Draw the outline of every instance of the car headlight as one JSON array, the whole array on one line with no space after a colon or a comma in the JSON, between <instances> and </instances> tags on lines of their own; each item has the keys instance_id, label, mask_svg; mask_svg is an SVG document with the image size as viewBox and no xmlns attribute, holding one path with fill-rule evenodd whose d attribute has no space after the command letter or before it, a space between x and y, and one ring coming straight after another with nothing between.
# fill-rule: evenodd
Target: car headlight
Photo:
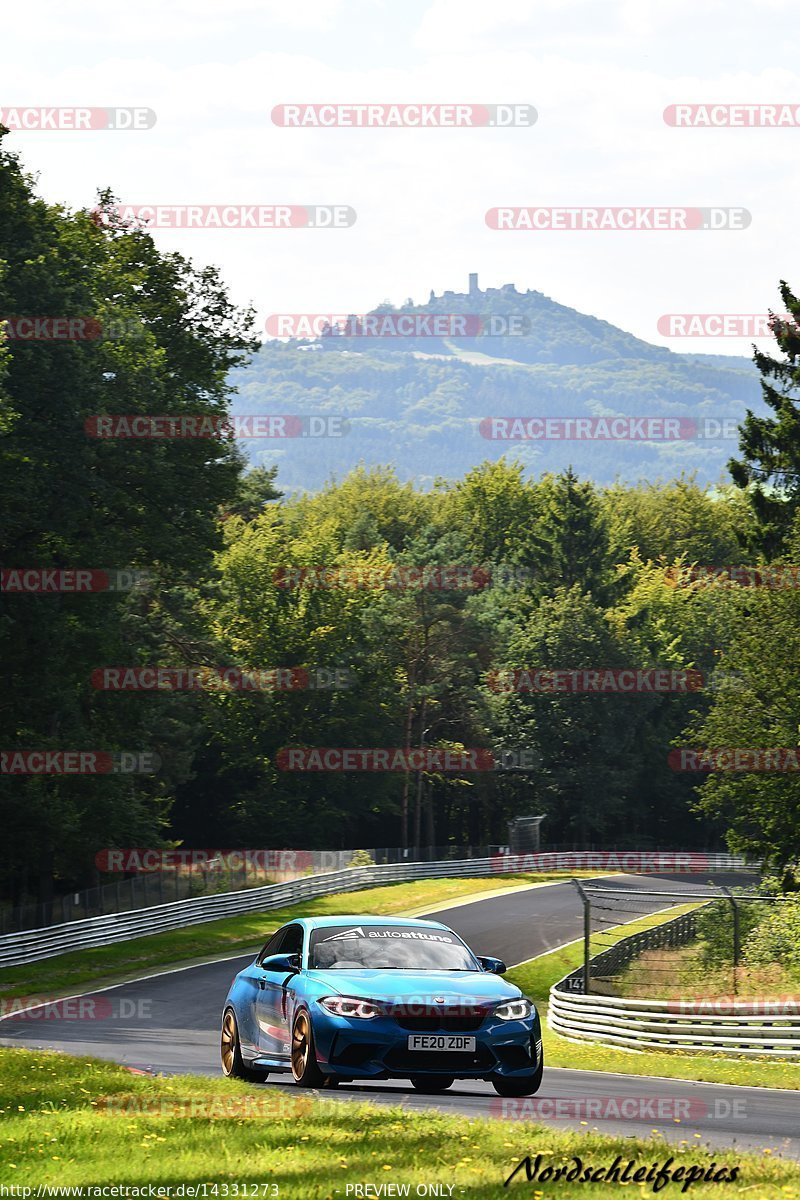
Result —
<instances>
[{"instance_id":1,"label":"car headlight","mask_svg":"<svg viewBox=\"0 0 800 1200\"><path fill-rule=\"evenodd\" d=\"M527 1018L534 1012L534 1006L530 1001L523 997L502 1004L495 1009L494 1015L502 1020L518 1020Z\"/></svg>"},{"instance_id":2,"label":"car headlight","mask_svg":"<svg viewBox=\"0 0 800 1200\"><path fill-rule=\"evenodd\" d=\"M320 1003L327 1011L337 1016L351 1018L370 1019L378 1016L380 1011L377 1006L368 1001L353 997L335 996L321 998Z\"/></svg>"}]
</instances>

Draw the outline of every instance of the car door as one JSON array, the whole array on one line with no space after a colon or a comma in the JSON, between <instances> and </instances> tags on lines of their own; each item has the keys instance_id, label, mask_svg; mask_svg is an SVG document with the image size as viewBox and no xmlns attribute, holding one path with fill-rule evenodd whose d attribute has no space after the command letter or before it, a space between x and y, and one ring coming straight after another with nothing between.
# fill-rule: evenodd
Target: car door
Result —
<instances>
[{"instance_id":1,"label":"car door","mask_svg":"<svg viewBox=\"0 0 800 1200\"><path fill-rule=\"evenodd\" d=\"M303 927L297 924L292 924L279 931L280 936L268 943L259 959L258 990L256 996L256 1014L261 1052L271 1057L290 1058L290 1036L289 1021L291 1013L289 1002L289 987L294 977L283 971L277 972L266 970L260 964L270 955L279 954L303 956Z\"/></svg>"},{"instance_id":2,"label":"car door","mask_svg":"<svg viewBox=\"0 0 800 1200\"><path fill-rule=\"evenodd\" d=\"M240 1040L247 1057L257 1057L262 1051L262 1042L259 1030L257 1004L264 972L259 963L270 954L277 952L276 948L283 938L286 926L277 930L268 940L255 960L235 978L235 989L232 994L235 1004Z\"/></svg>"}]
</instances>

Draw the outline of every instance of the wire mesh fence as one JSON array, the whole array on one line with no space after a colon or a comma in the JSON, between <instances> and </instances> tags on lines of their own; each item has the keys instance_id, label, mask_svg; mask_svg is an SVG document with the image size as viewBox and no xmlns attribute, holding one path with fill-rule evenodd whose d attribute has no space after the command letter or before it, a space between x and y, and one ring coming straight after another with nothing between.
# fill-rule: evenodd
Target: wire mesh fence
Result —
<instances>
[{"instance_id":1,"label":"wire mesh fence","mask_svg":"<svg viewBox=\"0 0 800 1200\"><path fill-rule=\"evenodd\" d=\"M792 930L800 928L800 896L781 896L755 878L751 886L734 888L671 882L664 887L643 879L641 888L592 885L574 881L584 906L583 965L564 980L563 990L612 997L695 1001L719 999L728 996L755 997L780 993L800 998L800 940ZM795 939L795 957L782 953L783 946Z\"/></svg>"}]
</instances>

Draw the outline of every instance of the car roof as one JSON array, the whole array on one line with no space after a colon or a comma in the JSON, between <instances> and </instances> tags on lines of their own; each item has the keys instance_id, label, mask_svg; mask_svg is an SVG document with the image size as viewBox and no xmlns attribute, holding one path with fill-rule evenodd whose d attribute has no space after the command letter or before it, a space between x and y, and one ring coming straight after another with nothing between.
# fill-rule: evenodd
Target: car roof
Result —
<instances>
[{"instance_id":1,"label":"car roof","mask_svg":"<svg viewBox=\"0 0 800 1200\"><path fill-rule=\"evenodd\" d=\"M373 925L407 927L426 927L445 930L449 928L440 922L421 919L386 916L366 915L342 915L305 918L300 918L290 924L299 923L307 929L323 928L344 925Z\"/></svg>"}]
</instances>

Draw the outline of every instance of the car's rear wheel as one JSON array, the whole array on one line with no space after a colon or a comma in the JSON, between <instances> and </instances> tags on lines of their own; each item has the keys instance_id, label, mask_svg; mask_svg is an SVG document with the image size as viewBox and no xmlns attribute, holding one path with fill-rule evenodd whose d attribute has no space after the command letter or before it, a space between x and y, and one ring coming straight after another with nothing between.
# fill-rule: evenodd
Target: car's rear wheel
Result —
<instances>
[{"instance_id":1,"label":"car's rear wheel","mask_svg":"<svg viewBox=\"0 0 800 1200\"><path fill-rule=\"evenodd\" d=\"M541 1063L538 1070L530 1075L513 1077L508 1077L497 1075L492 1076L491 1081L497 1093L504 1097L518 1097L535 1094L541 1086L543 1074L543 1067Z\"/></svg>"},{"instance_id":2,"label":"car's rear wheel","mask_svg":"<svg viewBox=\"0 0 800 1200\"><path fill-rule=\"evenodd\" d=\"M291 1055L291 1068L296 1084L301 1087L321 1087L325 1085L326 1077L317 1064L311 1021L307 1012L301 1010L295 1017L292 1032Z\"/></svg>"},{"instance_id":3,"label":"car's rear wheel","mask_svg":"<svg viewBox=\"0 0 800 1200\"><path fill-rule=\"evenodd\" d=\"M431 1094L442 1092L451 1086L454 1082L455 1077L442 1075L440 1076L411 1076L411 1082L413 1087L420 1092Z\"/></svg>"},{"instance_id":4,"label":"car's rear wheel","mask_svg":"<svg viewBox=\"0 0 800 1200\"><path fill-rule=\"evenodd\" d=\"M268 1071L247 1066L243 1060L236 1018L233 1009L229 1008L224 1011L222 1026L220 1051L222 1069L224 1076L256 1082L264 1082L268 1077Z\"/></svg>"}]
</instances>

